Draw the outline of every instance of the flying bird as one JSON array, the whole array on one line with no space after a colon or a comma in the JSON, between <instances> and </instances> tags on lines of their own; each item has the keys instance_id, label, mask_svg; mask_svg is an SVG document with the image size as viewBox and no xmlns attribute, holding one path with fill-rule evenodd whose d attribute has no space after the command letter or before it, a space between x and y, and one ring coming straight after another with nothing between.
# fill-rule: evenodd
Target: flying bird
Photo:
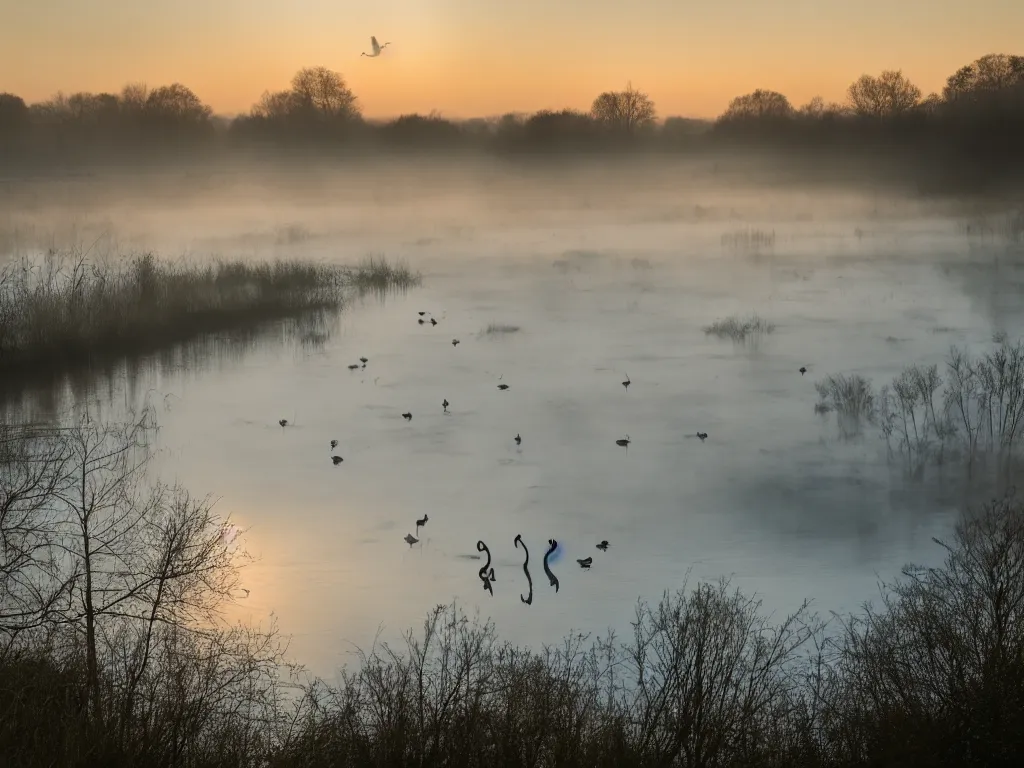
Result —
<instances>
[{"instance_id":1,"label":"flying bird","mask_svg":"<svg viewBox=\"0 0 1024 768\"><path fill-rule=\"evenodd\" d=\"M283 428L287 426L288 424L288 420L286 419L282 419L277 423Z\"/></svg>"},{"instance_id":2,"label":"flying bird","mask_svg":"<svg viewBox=\"0 0 1024 768\"><path fill-rule=\"evenodd\" d=\"M457 346L460 342L460 340L458 339L453 339L452 342L453 347Z\"/></svg>"},{"instance_id":3,"label":"flying bird","mask_svg":"<svg viewBox=\"0 0 1024 768\"><path fill-rule=\"evenodd\" d=\"M360 357L359 359L361 363L362 363L364 367L368 362L368 358L364 357Z\"/></svg>"},{"instance_id":4,"label":"flying bird","mask_svg":"<svg viewBox=\"0 0 1024 768\"><path fill-rule=\"evenodd\" d=\"M430 322L433 325L431 326L436 326L438 323L436 319L431 317Z\"/></svg>"},{"instance_id":5,"label":"flying bird","mask_svg":"<svg viewBox=\"0 0 1024 768\"><path fill-rule=\"evenodd\" d=\"M335 455L331 457L332 459L333 464L336 466L343 462L343 458L341 456Z\"/></svg>"},{"instance_id":6,"label":"flying bird","mask_svg":"<svg viewBox=\"0 0 1024 768\"><path fill-rule=\"evenodd\" d=\"M427 313L424 311L420 311L419 310L418 315L422 317Z\"/></svg>"},{"instance_id":7,"label":"flying bird","mask_svg":"<svg viewBox=\"0 0 1024 768\"><path fill-rule=\"evenodd\" d=\"M373 53L362 52L360 56L373 57L380 56L384 48L391 44L387 41L382 47L378 42L375 36L371 36L371 45Z\"/></svg>"},{"instance_id":8,"label":"flying bird","mask_svg":"<svg viewBox=\"0 0 1024 768\"><path fill-rule=\"evenodd\" d=\"M576 559L582 569L590 569L592 562L593 558L591 557L580 559Z\"/></svg>"},{"instance_id":9,"label":"flying bird","mask_svg":"<svg viewBox=\"0 0 1024 768\"><path fill-rule=\"evenodd\" d=\"M410 534L407 534L404 539L407 543L411 546L420 540Z\"/></svg>"},{"instance_id":10,"label":"flying bird","mask_svg":"<svg viewBox=\"0 0 1024 768\"><path fill-rule=\"evenodd\" d=\"M609 544L608 540L603 540L595 546L602 551L607 551Z\"/></svg>"}]
</instances>

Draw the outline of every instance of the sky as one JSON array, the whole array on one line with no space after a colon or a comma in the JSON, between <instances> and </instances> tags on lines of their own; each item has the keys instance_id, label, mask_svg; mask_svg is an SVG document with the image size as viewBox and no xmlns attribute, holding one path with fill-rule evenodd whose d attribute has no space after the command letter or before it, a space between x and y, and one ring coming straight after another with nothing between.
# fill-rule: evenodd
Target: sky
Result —
<instances>
[{"instance_id":1,"label":"sky","mask_svg":"<svg viewBox=\"0 0 1024 768\"><path fill-rule=\"evenodd\" d=\"M951 72L987 53L1024 53L1024 0L1003 0L583 0L30 0L0 0L0 91L13 92L33 103L59 92L117 92L126 82L144 82L152 87L181 81L222 115L246 112L265 90L282 90L300 67L322 65L342 73L369 118L436 110L447 117L460 118L571 107L585 110L600 92L632 85L653 97L661 116L715 117L733 97L761 88L781 91L798 107L817 94L829 101L843 101L848 84L863 74L899 68L925 92L939 91ZM371 35L391 44L380 58L363 58Z\"/></svg>"}]
</instances>

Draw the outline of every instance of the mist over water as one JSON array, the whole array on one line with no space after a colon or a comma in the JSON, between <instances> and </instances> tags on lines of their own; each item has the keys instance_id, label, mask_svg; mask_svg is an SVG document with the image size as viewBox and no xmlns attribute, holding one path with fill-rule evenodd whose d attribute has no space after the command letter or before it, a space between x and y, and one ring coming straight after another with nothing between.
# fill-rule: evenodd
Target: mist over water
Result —
<instances>
[{"instance_id":1,"label":"mist over water","mask_svg":"<svg viewBox=\"0 0 1024 768\"><path fill-rule=\"evenodd\" d=\"M821 612L853 610L907 562L938 563L941 553L930 537L944 536L971 495L953 471L913 484L888 462L878 431L843 440L832 415L816 415L814 382L831 373L859 373L881 385L909 364L941 365L951 344L986 351L996 330L1021 335L1020 250L994 237L965 237L959 223L980 215L975 206L921 201L881 190L753 186L705 167L537 173L426 165L402 175L399 167L281 175L238 169L134 179L98 178L27 183L5 197L0 221L6 255L31 255L50 244L84 243L96 256L153 249L166 258L303 257L348 264L377 252L424 272L422 288L355 301L312 342L282 325L243 345L207 341L172 359L158 354L92 389L93 406L111 414L148 394L160 407L158 472L198 493L212 492L245 533L248 548L258 559L243 572L250 595L230 609L233 617L262 621L272 613L292 639L291 657L326 675L351 660L350 649L419 625L427 609L453 599L493 617L503 637L526 644L556 643L570 630L628 632L635 602L692 581L728 575L782 614L810 597ZM702 327L716 320L755 312L775 324L774 332L746 345L704 334ZM477 539L489 545L496 574L492 598L478 578ZM516 533L529 546L534 604L520 603L527 589ZM561 545L551 562L561 590L549 587L541 564L550 537ZM772 232L770 244L746 248L741 232ZM402 541L425 512L430 519L411 548ZM419 310L438 318L437 327L416 323ZM362 356L370 359L364 371L347 369ZM332 438L344 463L330 462ZM593 556L589 573L574 561ZM628 450L614 443L628 433Z\"/></svg>"}]
</instances>

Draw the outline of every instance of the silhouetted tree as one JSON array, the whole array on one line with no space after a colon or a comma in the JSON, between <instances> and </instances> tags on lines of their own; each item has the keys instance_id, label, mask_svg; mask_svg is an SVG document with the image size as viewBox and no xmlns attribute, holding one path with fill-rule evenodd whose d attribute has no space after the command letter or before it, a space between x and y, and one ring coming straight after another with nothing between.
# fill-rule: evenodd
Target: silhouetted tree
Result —
<instances>
[{"instance_id":1,"label":"silhouetted tree","mask_svg":"<svg viewBox=\"0 0 1024 768\"><path fill-rule=\"evenodd\" d=\"M758 89L751 93L734 98L721 118L722 121L755 120L787 118L793 116L794 111L787 97L780 93L768 90Z\"/></svg>"},{"instance_id":2,"label":"silhouetted tree","mask_svg":"<svg viewBox=\"0 0 1024 768\"><path fill-rule=\"evenodd\" d=\"M304 110L313 110L326 118L340 118L349 120L358 118L360 114L357 104L357 98L347 86L341 74L321 66L303 68L294 75L291 82L291 91L294 108Z\"/></svg>"},{"instance_id":3,"label":"silhouetted tree","mask_svg":"<svg viewBox=\"0 0 1024 768\"><path fill-rule=\"evenodd\" d=\"M615 132L633 136L639 129L653 125L656 114L655 104L646 93L633 89L631 82L623 92L603 92L592 102L591 115L601 125Z\"/></svg>"},{"instance_id":4,"label":"silhouetted tree","mask_svg":"<svg viewBox=\"0 0 1024 768\"><path fill-rule=\"evenodd\" d=\"M951 103L967 98L971 98L985 92L992 92L1019 86L1024 82L1024 56L1000 54L988 54L961 68L948 78L943 93L943 98Z\"/></svg>"},{"instance_id":5,"label":"silhouetted tree","mask_svg":"<svg viewBox=\"0 0 1024 768\"><path fill-rule=\"evenodd\" d=\"M21 134L27 129L29 122L29 108L21 97L8 93L0 93L0 137L13 137Z\"/></svg>"},{"instance_id":6,"label":"silhouetted tree","mask_svg":"<svg viewBox=\"0 0 1024 768\"><path fill-rule=\"evenodd\" d=\"M901 70L886 70L876 77L865 74L849 86L847 94L850 103L856 114L866 117L883 118L896 117L910 112L919 102L922 94L921 90L904 76Z\"/></svg>"}]
</instances>

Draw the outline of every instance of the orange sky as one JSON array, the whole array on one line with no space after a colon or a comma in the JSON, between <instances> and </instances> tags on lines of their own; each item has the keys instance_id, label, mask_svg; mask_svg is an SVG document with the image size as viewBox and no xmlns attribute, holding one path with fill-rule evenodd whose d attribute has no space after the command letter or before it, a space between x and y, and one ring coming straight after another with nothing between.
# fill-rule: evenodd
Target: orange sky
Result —
<instances>
[{"instance_id":1,"label":"orange sky","mask_svg":"<svg viewBox=\"0 0 1024 768\"><path fill-rule=\"evenodd\" d=\"M344 74L369 118L435 110L456 118L551 108L587 108L599 91L623 87L628 80L654 98L660 115L715 116L732 97L760 87L783 91L797 107L815 95L842 101L847 84L863 73L899 67L927 93L940 88L949 73L988 52L1024 53L1024 0L574 0L69 0L0 0L0 88L36 102L58 91L117 91L126 81L142 81L153 86L179 81L189 86L219 113L245 112L264 90L284 89L295 69L321 64ZM392 44L379 59L361 58L372 34Z\"/></svg>"}]
</instances>

